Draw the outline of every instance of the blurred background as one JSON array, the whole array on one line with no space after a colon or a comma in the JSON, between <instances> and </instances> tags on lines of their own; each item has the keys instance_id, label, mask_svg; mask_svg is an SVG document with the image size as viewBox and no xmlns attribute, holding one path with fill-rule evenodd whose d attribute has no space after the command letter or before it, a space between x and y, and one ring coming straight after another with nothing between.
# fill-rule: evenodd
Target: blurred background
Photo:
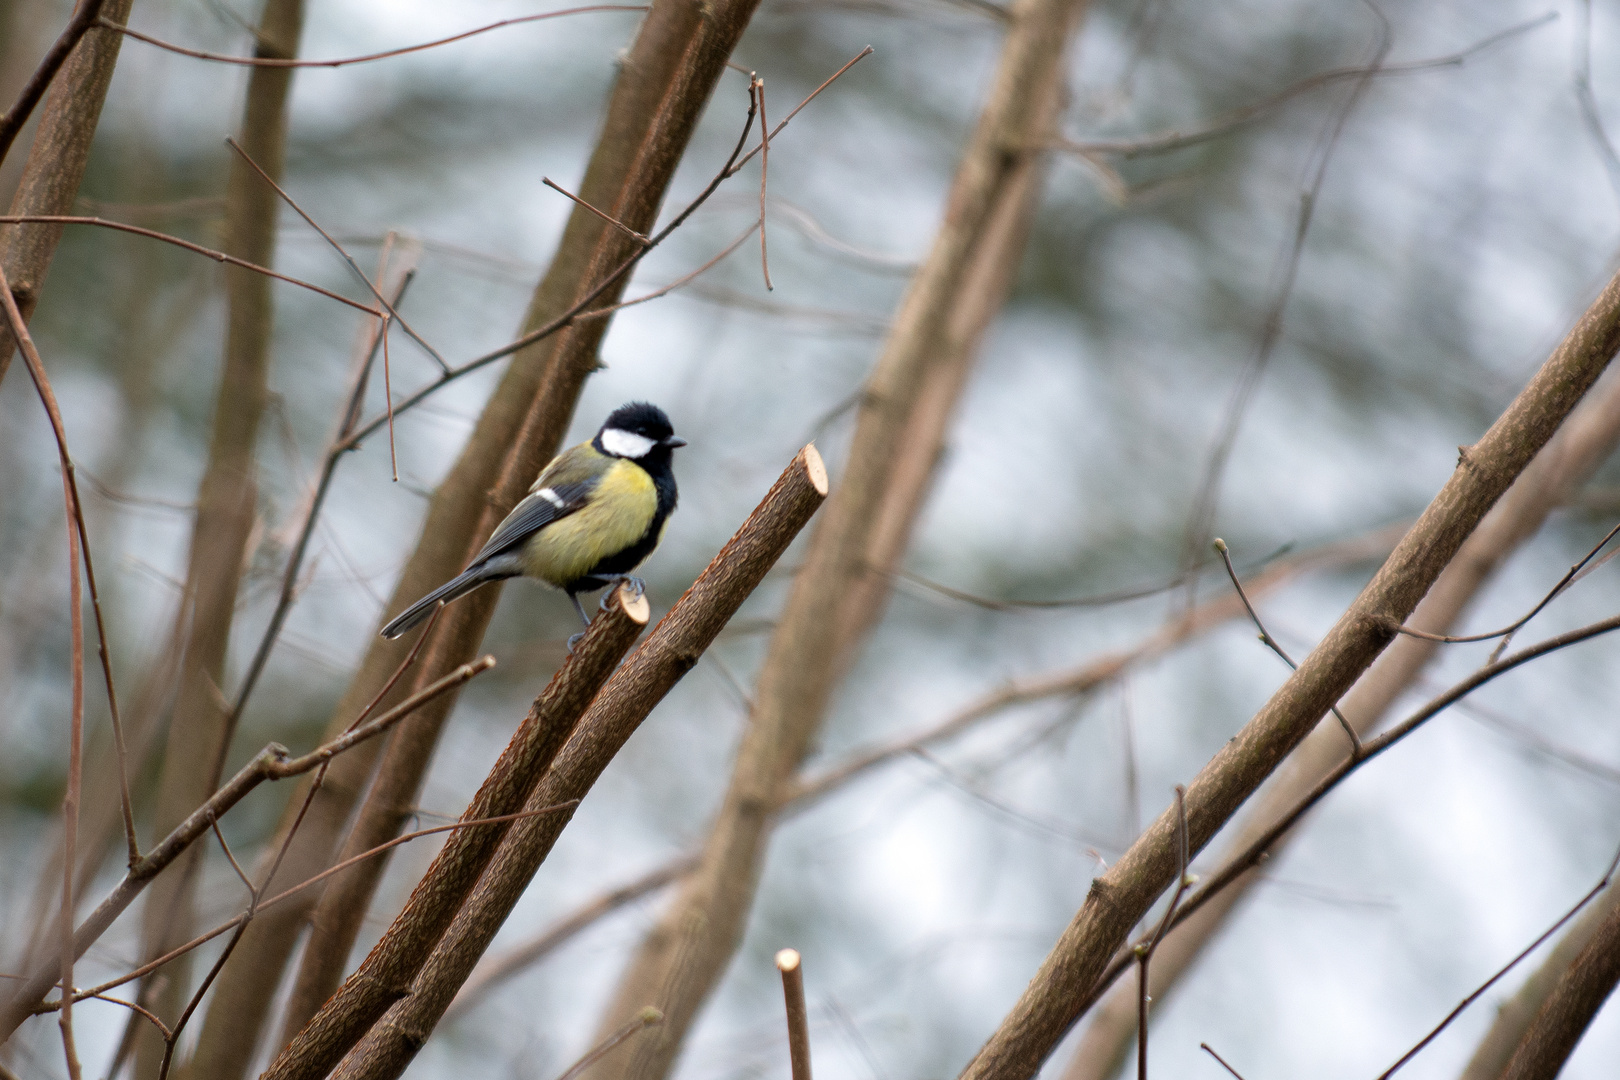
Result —
<instances>
[{"instance_id":1,"label":"blurred background","mask_svg":"<svg viewBox=\"0 0 1620 1080\"><path fill-rule=\"evenodd\" d=\"M997 600L1081 599L1173 577L1210 453L1278 293L1304 190L1327 159L1277 347L1241 420L1213 523L1243 569L1413 517L1613 272L1620 233L1620 174L1577 93L1589 49L1596 116L1620 124L1619 20L1612 4L1387 2L1392 64L1446 57L1547 14L1554 16L1452 64L1377 76L1346 114L1353 80L1316 86L1231 133L1170 153L1094 162L1057 152L1013 296L986 340L904 568L921 579ZM683 1080L788 1075L773 952L789 944L804 952L817 1074L827 1080L902 1080L954 1076L1014 1001L1098 874L1268 697L1287 669L1234 620L1088 694L1007 711L923 756L897 759L781 824L744 944L679 1061ZM1151 1025L1159 1076L1222 1076L1202 1040L1252 1079L1375 1076L1597 881L1620 839L1620 749L1613 644L1598 641L1499 680L1352 779L1311 816ZM680 291L616 316L569 441L630 398L660 402L691 444L677 459L682 504L646 574L656 615L675 601L803 442L814 437L837 477L856 392L915 264L927 253L963 141L983 102L1002 27L986 0L766 0L732 59L763 76L777 117L868 43L876 49L772 141L768 222L774 291L765 291L753 242ZM295 76L286 187L369 270L390 231L421 252L403 312L453 362L509 340L571 207L540 178L576 187L636 13L596 13L502 30L417 55ZM133 697L173 623L225 335L218 265L133 236L70 230L32 324L73 440L120 692ZM1382 28L1367 4L1100 0L1087 11L1071 61L1064 134L1090 140L1185 130L1321 72L1374 60ZM46 420L19 364L0 390L0 925L17 954L59 820L66 765L69 639L59 471ZM269 740L310 748L367 643L427 506L499 375L499 365L450 386L397 422L398 483L382 436L342 463L291 618L234 744L232 769ZM496 951L701 842L722 793L766 636L799 556L794 549L593 790L495 946ZM838 694L811 766L931 725L996 689L1135 646L1187 602L1185 589L1112 605L992 611L906 578ZM125 42L78 209L218 245L224 181L246 73ZM278 286L271 403L259 445L260 510L231 659L237 674L269 615L300 505L331 434L363 321L350 308ZM441 1026L410 1075L552 1078L589 1047L606 996L662 902L655 892L594 926ZM521 582L507 587L485 646L501 665L462 695L420 800L422 826L457 815L559 659L576 618L561 595ZM1514 558L1470 612L1465 631L1499 627L1530 607L1620 515L1620 470L1607 469ZM535 11L534 6L321 0L309 4L302 55L331 58L405 45ZM630 296L670 283L719 252L758 213L756 161L637 270ZM1258 604L1270 630L1296 657L1311 648L1377 567L1376 558L1305 574ZM131 23L166 40L242 55L258 11L230 0L141 0ZM66 3L0 0L0 98L9 100L69 14ZM725 159L748 106L745 75L724 76L669 197L682 206ZM277 268L358 297L342 261L292 213L283 213ZM1519 972L1476 1005L1402 1075L1455 1077ZM1620 585L1602 569L1538 617L1525 641L1612 614ZM417 840L395 857L359 947L380 935L437 847ZM74 1010L87 1073L101 1077L126 1022L121 1008L88 1001ZM30 1078L65 1075L53 1025L36 1021L11 1043L9 1066ZM232 847L252 851L274 825L287 791L264 789L226 819ZM1600 1015L1565 1075L1613 1076L1620 1017ZM132 914L85 957L83 983L128 970L138 951ZM241 886L216 848L205 865L205 923L239 910ZM431 359L397 335L390 360L395 396L434 377ZM1482 662L1484 644L1451 647L1407 705ZM90 681L90 741L106 739L106 706ZM1202 600L1229 589L1213 568L1195 586ZM25 155L0 170L6 200Z\"/></svg>"}]
</instances>

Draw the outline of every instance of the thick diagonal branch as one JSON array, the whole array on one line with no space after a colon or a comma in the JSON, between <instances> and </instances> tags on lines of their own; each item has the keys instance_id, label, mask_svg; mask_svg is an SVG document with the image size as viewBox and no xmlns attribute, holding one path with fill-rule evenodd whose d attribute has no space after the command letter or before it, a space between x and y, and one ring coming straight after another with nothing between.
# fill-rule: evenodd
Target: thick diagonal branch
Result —
<instances>
[{"instance_id":1,"label":"thick diagonal branch","mask_svg":"<svg viewBox=\"0 0 1620 1080\"><path fill-rule=\"evenodd\" d=\"M1187 818L1194 850L1201 849L1379 656L1394 634L1392 628L1407 618L1493 505L1548 442L1620 348L1620 278L1612 279L1569 335L1509 407L1475 445L1461 448L1457 469L1374 578L1319 645L1266 704L1197 775L1187 789ZM1177 875L1175 816L1167 812L1100 878L1012 1010L963 1072L964 1080L1021 1080L1032 1075L1092 999L1091 990L1130 930Z\"/></svg>"}]
</instances>

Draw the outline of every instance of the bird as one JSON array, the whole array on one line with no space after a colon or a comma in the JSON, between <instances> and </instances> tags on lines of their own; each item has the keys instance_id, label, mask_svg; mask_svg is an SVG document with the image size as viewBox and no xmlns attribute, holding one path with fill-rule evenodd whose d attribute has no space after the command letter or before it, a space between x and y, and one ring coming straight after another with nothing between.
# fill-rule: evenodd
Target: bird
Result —
<instances>
[{"instance_id":1,"label":"bird","mask_svg":"<svg viewBox=\"0 0 1620 1080\"><path fill-rule=\"evenodd\" d=\"M673 450L688 443L675 435L666 412L651 403L635 401L613 410L592 439L569 448L551 461L464 571L411 605L381 629L382 637L393 640L427 619L441 603L450 602L492 581L521 576L536 578L564 591L587 626L590 621L576 594L602 588L617 581L641 582L629 574L656 548L678 499L672 464Z\"/></svg>"}]
</instances>

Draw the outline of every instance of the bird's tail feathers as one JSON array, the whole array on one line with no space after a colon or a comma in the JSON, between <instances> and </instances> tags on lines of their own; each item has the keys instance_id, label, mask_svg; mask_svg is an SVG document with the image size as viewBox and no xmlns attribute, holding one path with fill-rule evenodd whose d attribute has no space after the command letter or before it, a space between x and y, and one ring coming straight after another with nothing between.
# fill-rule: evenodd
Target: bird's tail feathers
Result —
<instances>
[{"instance_id":1,"label":"bird's tail feathers","mask_svg":"<svg viewBox=\"0 0 1620 1080\"><path fill-rule=\"evenodd\" d=\"M396 638L428 619L441 601L448 603L490 581L512 576L508 573L500 572L487 564L481 564L470 568L417 601L382 628L380 635L386 639Z\"/></svg>"}]
</instances>

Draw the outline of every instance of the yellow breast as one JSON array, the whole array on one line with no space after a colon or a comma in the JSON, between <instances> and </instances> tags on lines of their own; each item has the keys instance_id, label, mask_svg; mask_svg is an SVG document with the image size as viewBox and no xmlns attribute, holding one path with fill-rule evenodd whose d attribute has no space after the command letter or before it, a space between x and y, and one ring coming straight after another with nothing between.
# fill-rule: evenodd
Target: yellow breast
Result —
<instances>
[{"instance_id":1,"label":"yellow breast","mask_svg":"<svg viewBox=\"0 0 1620 1080\"><path fill-rule=\"evenodd\" d=\"M601 477L586 507L539 530L523 549L528 574L561 587L587 574L599 561L634 545L643 537L657 510L657 493L648 472L626 460L616 459Z\"/></svg>"}]
</instances>

